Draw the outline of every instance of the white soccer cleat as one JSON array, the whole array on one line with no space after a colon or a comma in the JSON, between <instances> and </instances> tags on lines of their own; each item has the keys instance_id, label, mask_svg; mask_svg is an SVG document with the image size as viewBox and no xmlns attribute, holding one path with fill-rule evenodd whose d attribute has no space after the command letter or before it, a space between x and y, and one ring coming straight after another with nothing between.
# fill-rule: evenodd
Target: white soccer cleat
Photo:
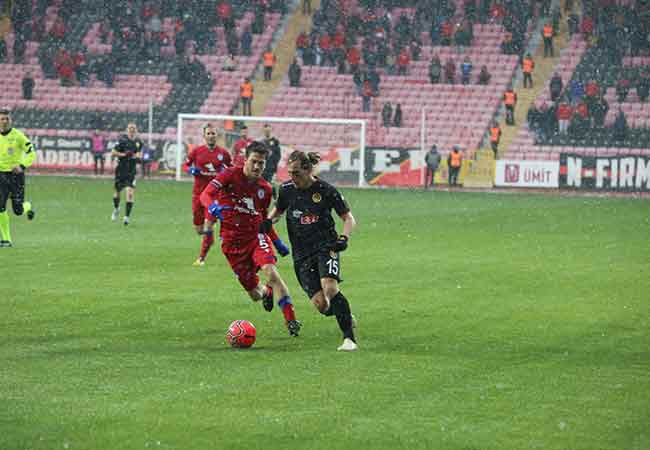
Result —
<instances>
[{"instance_id":1,"label":"white soccer cleat","mask_svg":"<svg viewBox=\"0 0 650 450\"><path fill-rule=\"evenodd\" d=\"M205 266L205 261L199 258L198 259L194 261L192 265L195 267L201 267Z\"/></svg>"},{"instance_id":2,"label":"white soccer cleat","mask_svg":"<svg viewBox=\"0 0 650 450\"><path fill-rule=\"evenodd\" d=\"M345 338L342 344L342 345L337 348L337 351L354 351L358 350L358 347L356 343L352 340L348 338Z\"/></svg>"},{"instance_id":3,"label":"white soccer cleat","mask_svg":"<svg viewBox=\"0 0 650 450\"><path fill-rule=\"evenodd\" d=\"M119 209L114 209L113 214L112 212L111 219L112 221L116 221L118 219L119 215Z\"/></svg>"},{"instance_id":4,"label":"white soccer cleat","mask_svg":"<svg viewBox=\"0 0 650 450\"><path fill-rule=\"evenodd\" d=\"M129 217L127 216L125 216L123 220L123 224L126 226L127 225L129 225L130 221Z\"/></svg>"}]
</instances>

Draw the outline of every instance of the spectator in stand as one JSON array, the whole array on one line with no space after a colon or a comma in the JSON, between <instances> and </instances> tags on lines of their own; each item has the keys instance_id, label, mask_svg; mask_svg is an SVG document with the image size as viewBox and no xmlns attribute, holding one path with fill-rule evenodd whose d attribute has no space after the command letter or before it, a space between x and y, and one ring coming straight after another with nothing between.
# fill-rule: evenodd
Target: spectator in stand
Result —
<instances>
[{"instance_id":1,"label":"spectator in stand","mask_svg":"<svg viewBox=\"0 0 650 450\"><path fill-rule=\"evenodd\" d=\"M272 77L273 70L276 60L275 56L270 47L267 48L263 55L264 75L264 81L271 81Z\"/></svg>"},{"instance_id":2,"label":"spectator in stand","mask_svg":"<svg viewBox=\"0 0 650 450\"><path fill-rule=\"evenodd\" d=\"M254 90L253 85L250 78L245 78L245 81L241 84L240 89L240 95L242 110L242 115L252 115L252 105Z\"/></svg>"},{"instance_id":3,"label":"spectator in stand","mask_svg":"<svg viewBox=\"0 0 650 450\"><path fill-rule=\"evenodd\" d=\"M104 173L105 158L106 146L106 140L105 138L99 129L95 129L91 137L91 142L93 154L94 164L94 175L103 175Z\"/></svg>"},{"instance_id":4,"label":"spectator in stand","mask_svg":"<svg viewBox=\"0 0 650 450\"><path fill-rule=\"evenodd\" d=\"M24 56L26 48L26 38L23 32L19 31L15 32L13 52L14 58L14 64L23 64L24 60Z\"/></svg>"},{"instance_id":5,"label":"spectator in stand","mask_svg":"<svg viewBox=\"0 0 650 450\"><path fill-rule=\"evenodd\" d=\"M401 104L397 103L394 114L393 122L393 126L397 128L401 128L402 126L402 113Z\"/></svg>"},{"instance_id":6,"label":"spectator in stand","mask_svg":"<svg viewBox=\"0 0 650 450\"><path fill-rule=\"evenodd\" d=\"M486 65L483 65L479 74L478 79L478 84L481 85L488 85L491 78L491 74L489 73Z\"/></svg>"},{"instance_id":7,"label":"spectator in stand","mask_svg":"<svg viewBox=\"0 0 650 450\"><path fill-rule=\"evenodd\" d=\"M582 81L577 78L571 79L570 88L570 102L575 103L581 101L584 96L584 85Z\"/></svg>"},{"instance_id":8,"label":"spectator in stand","mask_svg":"<svg viewBox=\"0 0 650 450\"><path fill-rule=\"evenodd\" d=\"M359 67L361 59L361 55L359 51L356 47L350 47L347 51L347 60L349 67L350 73L355 73Z\"/></svg>"},{"instance_id":9,"label":"spectator in stand","mask_svg":"<svg viewBox=\"0 0 650 450\"><path fill-rule=\"evenodd\" d=\"M5 63L5 62L7 58L7 46L4 37L0 37L0 64Z\"/></svg>"},{"instance_id":10,"label":"spectator in stand","mask_svg":"<svg viewBox=\"0 0 650 450\"><path fill-rule=\"evenodd\" d=\"M571 37L579 32L579 22L580 20L578 14L574 12L571 12L568 17L567 22L569 34L570 38Z\"/></svg>"},{"instance_id":11,"label":"spectator in stand","mask_svg":"<svg viewBox=\"0 0 650 450\"><path fill-rule=\"evenodd\" d=\"M392 112L392 106L390 102L386 102L383 107L382 110L382 121L383 127L387 128L391 126Z\"/></svg>"},{"instance_id":12,"label":"spectator in stand","mask_svg":"<svg viewBox=\"0 0 650 450\"><path fill-rule=\"evenodd\" d=\"M552 101L554 102L558 100L562 92L563 87L563 83L562 79L559 74L555 72L552 77L549 84L551 102Z\"/></svg>"},{"instance_id":13,"label":"spectator in stand","mask_svg":"<svg viewBox=\"0 0 650 450\"><path fill-rule=\"evenodd\" d=\"M503 54L510 55L511 55L516 53L511 33L505 33L504 39L500 45L501 50Z\"/></svg>"},{"instance_id":14,"label":"spectator in stand","mask_svg":"<svg viewBox=\"0 0 650 450\"><path fill-rule=\"evenodd\" d=\"M453 26L448 19L442 22L440 30L441 30L440 35L440 44L444 46L450 46L452 43L452 39L454 34L454 30Z\"/></svg>"},{"instance_id":15,"label":"spectator in stand","mask_svg":"<svg viewBox=\"0 0 650 450\"><path fill-rule=\"evenodd\" d=\"M553 28L551 22L546 22L542 30L542 33L544 45L544 57L549 57L547 56L554 57L553 38Z\"/></svg>"},{"instance_id":16,"label":"spectator in stand","mask_svg":"<svg viewBox=\"0 0 650 450\"><path fill-rule=\"evenodd\" d=\"M396 72L396 59L393 51L389 50L386 55L386 73L389 75L394 75Z\"/></svg>"},{"instance_id":17,"label":"spectator in stand","mask_svg":"<svg viewBox=\"0 0 650 450\"><path fill-rule=\"evenodd\" d=\"M524 88L533 88L533 83L532 75L534 68L534 62L532 57L530 53L527 53L522 62L523 84Z\"/></svg>"},{"instance_id":18,"label":"spectator in stand","mask_svg":"<svg viewBox=\"0 0 650 450\"><path fill-rule=\"evenodd\" d=\"M585 100L589 108L599 100L600 94L600 88L598 84L594 79L590 79L587 83L585 87Z\"/></svg>"},{"instance_id":19,"label":"spectator in stand","mask_svg":"<svg viewBox=\"0 0 650 450\"><path fill-rule=\"evenodd\" d=\"M301 0L302 4L302 14L305 15L311 15L312 8L311 5L311 0Z\"/></svg>"},{"instance_id":20,"label":"spectator in stand","mask_svg":"<svg viewBox=\"0 0 650 450\"><path fill-rule=\"evenodd\" d=\"M65 22L62 17L58 16L57 17L51 27L49 35L52 40L56 42L62 42L65 38L68 32L68 28Z\"/></svg>"},{"instance_id":21,"label":"spectator in stand","mask_svg":"<svg viewBox=\"0 0 650 450\"><path fill-rule=\"evenodd\" d=\"M462 84L466 85L470 83L471 77L472 68L473 68L472 64L468 57L466 56L461 64L460 68L461 72L461 80Z\"/></svg>"},{"instance_id":22,"label":"spectator in stand","mask_svg":"<svg viewBox=\"0 0 650 450\"><path fill-rule=\"evenodd\" d=\"M602 96L600 96L591 108L590 114L593 118L595 128L596 127L603 127L605 123L605 119L609 109L609 104L606 99Z\"/></svg>"},{"instance_id":23,"label":"spectator in stand","mask_svg":"<svg viewBox=\"0 0 650 450\"><path fill-rule=\"evenodd\" d=\"M323 33L321 37L319 38L318 42L318 46L321 52L321 65L332 65L332 54L331 56L332 49L331 38L327 33Z\"/></svg>"},{"instance_id":24,"label":"spectator in stand","mask_svg":"<svg viewBox=\"0 0 650 450\"><path fill-rule=\"evenodd\" d=\"M584 16L582 20L581 27L581 32L585 41L588 43L591 42L592 37L594 30L594 23L593 19L589 16Z\"/></svg>"},{"instance_id":25,"label":"spectator in stand","mask_svg":"<svg viewBox=\"0 0 650 450\"><path fill-rule=\"evenodd\" d=\"M217 14L219 21L223 26L226 32L235 28L235 23L233 17L233 10L229 0L221 0L217 6Z\"/></svg>"},{"instance_id":26,"label":"spectator in stand","mask_svg":"<svg viewBox=\"0 0 650 450\"><path fill-rule=\"evenodd\" d=\"M619 103L622 103L626 101L629 92L630 86L630 81L623 75L618 81L616 87L616 93Z\"/></svg>"},{"instance_id":27,"label":"spectator in stand","mask_svg":"<svg viewBox=\"0 0 650 450\"><path fill-rule=\"evenodd\" d=\"M570 105L566 102L561 102L557 109L557 118L559 125L559 133L563 135L567 133L569 123L573 114L573 111Z\"/></svg>"},{"instance_id":28,"label":"spectator in stand","mask_svg":"<svg viewBox=\"0 0 650 450\"><path fill-rule=\"evenodd\" d=\"M411 57L412 57L413 61L419 61L420 59L422 49L421 46L420 42L415 38L414 37L411 41L409 49Z\"/></svg>"},{"instance_id":29,"label":"spectator in stand","mask_svg":"<svg viewBox=\"0 0 650 450\"><path fill-rule=\"evenodd\" d=\"M69 53L65 49L61 49L58 53L55 61L55 65L59 78L60 78L61 86L68 87L74 85L74 65L73 60Z\"/></svg>"},{"instance_id":30,"label":"spectator in stand","mask_svg":"<svg viewBox=\"0 0 650 450\"><path fill-rule=\"evenodd\" d=\"M82 50L76 52L73 58L73 64L75 68L75 74L80 86L84 87L88 85L90 74L90 70L85 57L84 50Z\"/></svg>"},{"instance_id":31,"label":"spectator in stand","mask_svg":"<svg viewBox=\"0 0 650 450\"><path fill-rule=\"evenodd\" d=\"M372 88L369 80L367 78L363 81L362 90L362 112L370 112L371 106L372 92Z\"/></svg>"},{"instance_id":32,"label":"spectator in stand","mask_svg":"<svg viewBox=\"0 0 650 450\"><path fill-rule=\"evenodd\" d=\"M628 130L628 126L626 117L623 111L619 107L619 111L615 119L613 126L613 130L614 138L617 142L621 142L627 140Z\"/></svg>"},{"instance_id":33,"label":"spectator in stand","mask_svg":"<svg viewBox=\"0 0 650 450\"><path fill-rule=\"evenodd\" d=\"M357 95L362 95L363 85L363 83L365 79L365 73L360 69L359 69L353 73L353 81Z\"/></svg>"},{"instance_id":34,"label":"spectator in stand","mask_svg":"<svg viewBox=\"0 0 650 450\"><path fill-rule=\"evenodd\" d=\"M26 100L33 100L33 90L35 86L35 82L32 75L32 71L27 71L22 81L22 98Z\"/></svg>"},{"instance_id":35,"label":"spectator in stand","mask_svg":"<svg viewBox=\"0 0 650 450\"><path fill-rule=\"evenodd\" d=\"M441 73L442 69L440 60L438 55L434 55L431 60L429 67L429 78L431 84L436 84L440 82Z\"/></svg>"},{"instance_id":36,"label":"spectator in stand","mask_svg":"<svg viewBox=\"0 0 650 450\"><path fill-rule=\"evenodd\" d=\"M252 33L250 27L247 27L243 32L240 39L240 43L241 51L243 56L252 56L252 40L253 42Z\"/></svg>"},{"instance_id":37,"label":"spectator in stand","mask_svg":"<svg viewBox=\"0 0 650 450\"><path fill-rule=\"evenodd\" d=\"M301 68L296 58L294 58L292 63L289 68L288 74L291 87L300 87L301 72Z\"/></svg>"},{"instance_id":38,"label":"spectator in stand","mask_svg":"<svg viewBox=\"0 0 650 450\"><path fill-rule=\"evenodd\" d=\"M534 134L535 138L535 142L539 141L540 115L540 111L534 103L532 103L527 113L527 121L529 129Z\"/></svg>"},{"instance_id":39,"label":"spectator in stand","mask_svg":"<svg viewBox=\"0 0 650 450\"><path fill-rule=\"evenodd\" d=\"M228 54L225 58L223 63L222 66L222 70L232 72L236 70L237 66L236 60L234 55L232 54Z\"/></svg>"},{"instance_id":40,"label":"spectator in stand","mask_svg":"<svg viewBox=\"0 0 650 450\"><path fill-rule=\"evenodd\" d=\"M451 58L449 58L445 66L445 77L447 84L454 84L455 82L455 76L456 66L454 62Z\"/></svg>"},{"instance_id":41,"label":"spectator in stand","mask_svg":"<svg viewBox=\"0 0 650 450\"><path fill-rule=\"evenodd\" d=\"M407 75L408 68L410 63L410 57L408 48L404 47L399 53L397 60L398 75Z\"/></svg>"},{"instance_id":42,"label":"spectator in stand","mask_svg":"<svg viewBox=\"0 0 650 450\"><path fill-rule=\"evenodd\" d=\"M379 95L380 85L380 76L377 70L373 68L368 70L367 74L367 78L370 83L373 97Z\"/></svg>"},{"instance_id":43,"label":"spectator in stand","mask_svg":"<svg viewBox=\"0 0 650 450\"><path fill-rule=\"evenodd\" d=\"M636 88L637 96L641 102L646 102L649 96L650 90L650 73L647 69L640 74L640 75L637 81Z\"/></svg>"}]
</instances>

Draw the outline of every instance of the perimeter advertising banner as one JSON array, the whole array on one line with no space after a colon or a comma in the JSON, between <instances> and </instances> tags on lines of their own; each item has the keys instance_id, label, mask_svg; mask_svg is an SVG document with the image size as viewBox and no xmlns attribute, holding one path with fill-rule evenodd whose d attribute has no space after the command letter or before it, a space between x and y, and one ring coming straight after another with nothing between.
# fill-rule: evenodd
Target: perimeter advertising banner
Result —
<instances>
[{"instance_id":1,"label":"perimeter advertising banner","mask_svg":"<svg viewBox=\"0 0 650 450\"><path fill-rule=\"evenodd\" d=\"M561 188L572 189L581 189L611 191L641 191L646 192L650 191L650 157L634 155L626 156L588 156L562 153L560 157L560 173L559 180Z\"/></svg>"},{"instance_id":2,"label":"perimeter advertising banner","mask_svg":"<svg viewBox=\"0 0 650 450\"><path fill-rule=\"evenodd\" d=\"M509 160L498 160L496 164L495 185L505 187L549 188L559 188L559 169L560 165L558 161L541 161L525 160L521 161Z\"/></svg>"}]
</instances>

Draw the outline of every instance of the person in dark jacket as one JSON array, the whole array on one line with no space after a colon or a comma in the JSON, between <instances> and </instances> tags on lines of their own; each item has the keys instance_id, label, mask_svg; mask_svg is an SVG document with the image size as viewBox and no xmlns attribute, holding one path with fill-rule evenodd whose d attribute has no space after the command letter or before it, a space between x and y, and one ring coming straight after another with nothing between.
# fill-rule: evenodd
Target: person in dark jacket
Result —
<instances>
[{"instance_id":1,"label":"person in dark jacket","mask_svg":"<svg viewBox=\"0 0 650 450\"><path fill-rule=\"evenodd\" d=\"M301 72L301 68L297 62L297 58L296 60L295 57L291 65L290 65L288 74L290 82L290 87L300 87Z\"/></svg>"},{"instance_id":2,"label":"person in dark jacket","mask_svg":"<svg viewBox=\"0 0 650 450\"><path fill-rule=\"evenodd\" d=\"M382 110L382 123L385 128L390 127L391 125L392 112L393 112L391 103L390 102L386 102L383 107Z\"/></svg>"},{"instance_id":3,"label":"person in dark jacket","mask_svg":"<svg viewBox=\"0 0 650 450\"><path fill-rule=\"evenodd\" d=\"M30 71L28 71L22 81L22 93L23 99L27 100L31 100L33 97L33 90L35 86L35 82Z\"/></svg>"},{"instance_id":4,"label":"person in dark jacket","mask_svg":"<svg viewBox=\"0 0 650 450\"><path fill-rule=\"evenodd\" d=\"M393 121L393 126L398 128L402 126L402 112L401 105L397 103L395 110Z\"/></svg>"}]
</instances>

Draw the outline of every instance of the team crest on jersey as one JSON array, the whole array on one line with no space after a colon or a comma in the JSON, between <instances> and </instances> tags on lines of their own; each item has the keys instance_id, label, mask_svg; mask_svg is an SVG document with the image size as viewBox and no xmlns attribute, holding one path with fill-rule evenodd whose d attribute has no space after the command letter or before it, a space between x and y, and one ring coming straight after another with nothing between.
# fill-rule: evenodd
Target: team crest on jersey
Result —
<instances>
[{"instance_id":1,"label":"team crest on jersey","mask_svg":"<svg viewBox=\"0 0 650 450\"><path fill-rule=\"evenodd\" d=\"M263 199L265 196L265 191L263 189L259 189L257 193L258 197L261 199Z\"/></svg>"},{"instance_id":2,"label":"team crest on jersey","mask_svg":"<svg viewBox=\"0 0 650 450\"><path fill-rule=\"evenodd\" d=\"M15 150L11 147L10 146L7 150L8 155L13 155L14 151Z\"/></svg>"},{"instance_id":3,"label":"team crest on jersey","mask_svg":"<svg viewBox=\"0 0 650 450\"><path fill-rule=\"evenodd\" d=\"M218 160L221 161L223 160L223 155L221 154L220 153L217 157Z\"/></svg>"},{"instance_id":4,"label":"team crest on jersey","mask_svg":"<svg viewBox=\"0 0 650 450\"><path fill-rule=\"evenodd\" d=\"M314 193L312 196L312 201L315 203L320 203L322 199L320 193Z\"/></svg>"}]
</instances>

